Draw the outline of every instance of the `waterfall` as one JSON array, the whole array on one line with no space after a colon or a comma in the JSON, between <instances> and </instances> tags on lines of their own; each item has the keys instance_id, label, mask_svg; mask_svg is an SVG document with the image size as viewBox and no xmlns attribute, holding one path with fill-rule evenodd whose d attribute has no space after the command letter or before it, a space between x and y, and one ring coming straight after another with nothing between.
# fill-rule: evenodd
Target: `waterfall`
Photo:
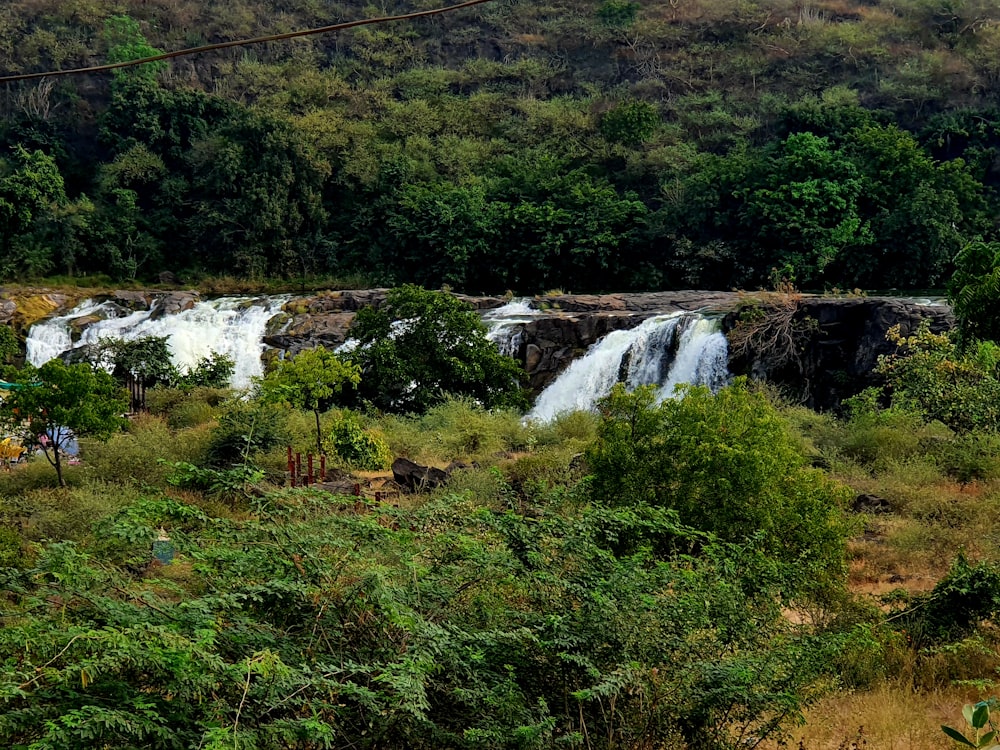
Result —
<instances>
[{"instance_id":1,"label":"waterfall","mask_svg":"<svg viewBox=\"0 0 1000 750\"><path fill-rule=\"evenodd\" d=\"M587 354L571 363L539 396L527 419L538 421L550 421L560 414L568 411L593 409L597 401L608 394L616 383L623 382L631 389L643 385L659 386L658 396L660 400L671 396L677 384L688 383L719 389L728 380L727 343L716 322L693 313L676 313L647 319L634 329L614 331L592 346Z\"/></svg>"},{"instance_id":2,"label":"waterfall","mask_svg":"<svg viewBox=\"0 0 1000 750\"><path fill-rule=\"evenodd\" d=\"M542 313L538 309L531 307L529 298L515 298L503 306L488 311L481 317L488 328L487 338L494 343L503 355L517 357L524 337L523 324L536 318Z\"/></svg>"},{"instance_id":3,"label":"waterfall","mask_svg":"<svg viewBox=\"0 0 1000 750\"><path fill-rule=\"evenodd\" d=\"M37 367L69 350L96 343L103 338L114 337L131 339L147 336L167 336L174 364L183 369L193 368L203 358L214 352L232 357L236 363L231 383L235 387L247 387L253 377L262 375L261 355L265 347L262 340L268 320L279 312L288 296L266 298L232 297L202 301L187 310L172 315L157 315L156 304L150 310L126 311L111 302L97 303L87 300L66 314L35 324L30 330L26 344L28 362ZM84 325L75 342L73 337L74 325L94 316L101 319Z\"/></svg>"}]
</instances>

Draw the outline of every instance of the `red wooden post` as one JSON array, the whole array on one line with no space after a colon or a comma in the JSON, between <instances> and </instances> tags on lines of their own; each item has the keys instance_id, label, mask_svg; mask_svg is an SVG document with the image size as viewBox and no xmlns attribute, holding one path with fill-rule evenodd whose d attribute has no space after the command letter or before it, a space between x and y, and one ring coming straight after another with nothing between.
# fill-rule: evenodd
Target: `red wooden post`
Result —
<instances>
[{"instance_id":1,"label":"red wooden post","mask_svg":"<svg viewBox=\"0 0 1000 750\"><path fill-rule=\"evenodd\" d=\"M314 484L313 465L313 454L309 453L307 456L307 484Z\"/></svg>"},{"instance_id":2,"label":"red wooden post","mask_svg":"<svg viewBox=\"0 0 1000 750\"><path fill-rule=\"evenodd\" d=\"M292 488L296 488L296 476L294 471L293 469L290 473L290 483ZM294 465L292 468L294 469Z\"/></svg>"},{"instance_id":3,"label":"red wooden post","mask_svg":"<svg viewBox=\"0 0 1000 750\"><path fill-rule=\"evenodd\" d=\"M292 450L291 445L287 446L287 462L289 466L291 465L293 460L292 454Z\"/></svg>"},{"instance_id":4,"label":"red wooden post","mask_svg":"<svg viewBox=\"0 0 1000 750\"><path fill-rule=\"evenodd\" d=\"M296 475L301 479L301 453L296 452L295 457L295 463Z\"/></svg>"},{"instance_id":5,"label":"red wooden post","mask_svg":"<svg viewBox=\"0 0 1000 750\"><path fill-rule=\"evenodd\" d=\"M359 483L355 483L353 487L353 492L354 496L360 496L361 492Z\"/></svg>"},{"instance_id":6,"label":"red wooden post","mask_svg":"<svg viewBox=\"0 0 1000 750\"><path fill-rule=\"evenodd\" d=\"M320 459L320 482L326 482L326 458L325 454L321 454Z\"/></svg>"}]
</instances>

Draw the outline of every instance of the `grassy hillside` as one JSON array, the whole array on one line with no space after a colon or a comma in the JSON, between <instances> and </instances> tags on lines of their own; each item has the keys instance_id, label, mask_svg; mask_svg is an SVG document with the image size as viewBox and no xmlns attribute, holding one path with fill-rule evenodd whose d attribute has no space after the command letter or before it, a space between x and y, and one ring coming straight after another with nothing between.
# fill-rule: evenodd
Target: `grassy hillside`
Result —
<instances>
[{"instance_id":1,"label":"grassy hillside","mask_svg":"<svg viewBox=\"0 0 1000 750\"><path fill-rule=\"evenodd\" d=\"M160 272L299 277L360 274L369 281L447 284L470 291L755 286L776 275L812 287L941 286L961 245L995 230L998 147L998 11L990 3L754 3L721 1L512 3L498 2L428 19L178 59L149 70L6 85L0 138L8 147L0 199L29 196L29 210L5 225L2 275L10 278L109 271L118 278L153 278ZM71 67L194 45L414 9L395 4L95 2L12 2L0 14L9 73Z\"/></svg>"}]
</instances>

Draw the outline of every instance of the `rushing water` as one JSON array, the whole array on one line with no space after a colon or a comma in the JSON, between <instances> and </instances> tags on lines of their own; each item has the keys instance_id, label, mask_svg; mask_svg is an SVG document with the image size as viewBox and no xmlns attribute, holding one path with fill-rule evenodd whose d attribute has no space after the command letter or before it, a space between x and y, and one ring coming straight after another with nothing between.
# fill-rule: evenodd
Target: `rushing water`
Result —
<instances>
[{"instance_id":1,"label":"rushing water","mask_svg":"<svg viewBox=\"0 0 1000 750\"><path fill-rule=\"evenodd\" d=\"M236 362L232 385L243 388L262 373L263 338L267 322L278 312L289 297L230 297L198 302L189 310L163 316L155 309L131 312L109 302L85 301L66 314L33 325L27 340L27 360L37 366L70 350L96 343L107 336L132 339L144 336L167 336L174 363L183 369L194 367L200 359L214 352L231 356ZM657 385L659 398L671 397L676 386L685 382L719 388L728 380L726 341L715 322L696 313L676 313L648 319L631 330L614 331L592 346L584 356L574 361L538 398L528 418L545 422L566 411L591 409L619 381L632 388L644 385ZM483 314L489 337L504 354L517 355L523 342L524 324L544 314L522 298ZM349 340L340 349L348 352L356 342ZM406 326L406 321L396 323L397 329Z\"/></svg>"},{"instance_id":2,"label":"rushing water","mask_svg":"<svg viewBox=\"0 0 1000 750\"><path fill-rule=\"evenodd\" d=\"M496 344L501 353L508 356L517 357L524 335L522 324L535 319L540 315L541 311L530 306L530 300L523 298L515 298L503 306L487 311L483 316L483 321L488 327L487 338Z\"/></svg>"},{"instance_id":3,"label":"rushing water","mask_svg":"<svg viewBox=\"0 0 1000 750\"><path fill-rule=\"evenodd\" d=\"M676 313L671 315L654 317L629 330L614 331L592 346L584 356L574 361L539 396L527 418L538 421L549 421L562 413L575 410L592 410L599 399L608 394L616 383L623 382L631 389L643 385L659 386L658 396L661 400L672 395L677 385L684 383L708 386L716 390L728 380L727 357L727 343L716 322L695 313Z\"/></svg>"},{"instance_id":4,"label":"rushing water","mask_svg":"<svg viewBox=\"0 0 1000 750\"><path fill-rule=\"evenodd\" d=\"M145 336L166 336L175 365L185 370L196 366L200 359L214 352L232 357L236 363L231 383L235 387L247 387L253 377L262 375L261 354L265 348L263 337L268 320L279 312L288 297L281 296L266 298L230 297L198 302L188 310L168 315L157 315L156 307L142 311L124 311L113 303L85 301L66 314L36 324L30 329L27 341L27 360L37 367L69 350L96 343L102 338L113 337L132 339ZM73 340L74 321L96 315L102 319L84 326L77 339Z\"/></svg>"}]
</instances>

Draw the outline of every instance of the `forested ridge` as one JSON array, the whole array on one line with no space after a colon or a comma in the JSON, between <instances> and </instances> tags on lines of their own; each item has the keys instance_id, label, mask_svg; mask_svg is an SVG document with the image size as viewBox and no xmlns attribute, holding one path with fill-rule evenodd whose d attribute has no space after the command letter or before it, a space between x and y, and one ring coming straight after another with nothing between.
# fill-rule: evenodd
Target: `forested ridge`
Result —
<instances>
[{"instance_id":1,"label":"forested ridge","mask_svg":"<svg viewBox=\"0 0 1000 750\"><path fill-rule=\"evenodd\" d=\"M969 241L995 234L1000 140L1000 9L985 0L903 0L899 2L682 0L660 3L568 0L530 3L501 0L456 13L202 55L123 71L4 84L0 197L0 273L5 280L106 272L117 280L152 280L165 269L188 279L204 274L287 278L338 277L373 283L413 282L477 292L755 286L779 276L812 288L927 287L946 283L955 254ZM376 6L319 1L13 0L0 9L0 55L5 73L32 72L131 59L155 52L431 7L392 3Z\"/></svg>"}]
</instances>

